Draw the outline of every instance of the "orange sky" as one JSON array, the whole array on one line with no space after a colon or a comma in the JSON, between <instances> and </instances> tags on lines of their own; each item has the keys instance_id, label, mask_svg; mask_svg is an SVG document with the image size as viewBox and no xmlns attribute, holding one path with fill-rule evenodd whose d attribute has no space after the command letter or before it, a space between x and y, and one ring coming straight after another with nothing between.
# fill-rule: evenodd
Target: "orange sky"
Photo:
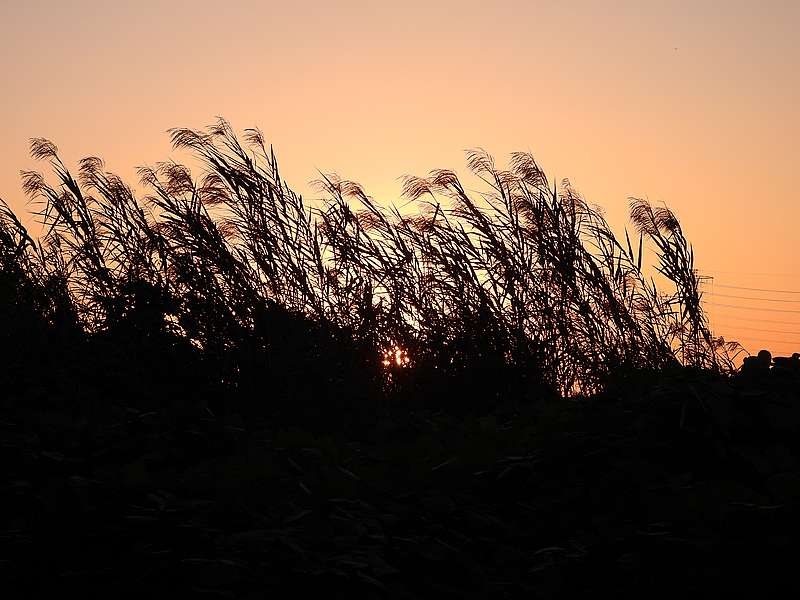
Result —
<instances>
[{"instance_id":1,"label":"orange sky","mask_svg":"<svg viewBox=\"0 0 800 600\"><path fill-rule=\"evenodd\" d=\"M116 2L8 0L0 3L0 100L4 115L0 145L0 193L15 209L24 207L17 171L36 166L27 156L27 138L40 135L54 140L70 162L87 155L102 155L110 168L135 183L134 167L170 157L166 128L174 126L202 127L221 114L239 128L259 126L275 146L287 181L302 193L321 168L361 182L372 196L388 203L398 198L402 173L424 174L433 167L464 168L463 148L482 146L501 159L513 150L530 150L553 178L567 177L589 200L606 207L610 222L621 232L626 223L628 195L666 202L679 215L703 273L715 276L712 315L717 332L740 339L751 351L766 346L781 355L800 348L800 294L736 290L722 285L800 291L800 271L794 242L800 209L791 181L800 158L800 74L800 1L663 2L409 1L272 2L268 1ZM720 294L788 300L797 302L768 302L724 297ZM777 312L723 307L719 304L769 307Z\"/></svg>"}]
</instances>

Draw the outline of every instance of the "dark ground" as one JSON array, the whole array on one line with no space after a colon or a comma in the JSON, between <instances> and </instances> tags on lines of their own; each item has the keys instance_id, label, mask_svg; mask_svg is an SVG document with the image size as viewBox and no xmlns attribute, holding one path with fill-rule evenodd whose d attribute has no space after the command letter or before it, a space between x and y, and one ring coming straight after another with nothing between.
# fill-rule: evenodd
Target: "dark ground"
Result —
<instances>
[{"instance_id":1,"label":"dark ground","mask_svg":"<svg viewBox=\"0 0 800 600\"><path fill-rule=\"evenodd\" d=\"M37 401L46 389L6 398L0 429L2 480L0 523L0 568L5 598L75 594L83 598L150 597L258 598L292 596L360 598L569 597L603 591L619 596L664 597L702 592L772 595L782 583L796 588L797 527L800 522L800 402L797 378L772 374L747 383L684 373L588 401L548 400L515 410L499 408L490 416L468 417L396 407L375 421L328 433L265 425L237 413L218 418L207 409L194 412L124 408L110 399L101 419Z\"/></svg>"},{"instance_id":2,"label":"dark ground","mask_svg":"<svg viewBox=\"0 0 800 600\"><path fill-rule=\"evenodd\" d=\"M729 378L679 367L680 362L723 372L737 345L712 339L702 311L693 253L673 212L632 199L630 216L640 232L638 260L626 232L626 251L595 208L588 208L569 186L552 190L532 157L511 161L516 186L488 217L464 193L451 210L398 223L362 197L363 211L353 213L337 182L324 214L309 211L281 182L276 161L259 136L249 138L268 162L260 168L222 120L207 134L173 129L173 144L194 152L211 175L195 183L183 168L170 162L143 177L156 194L142 203L95 158L80 162L81 189L48 140L32 139L32 157L48 160L60 183L52 188L39 173L23 172L23 188L40 204L45 237L35 242L9 207L0 201L0 589L4 598L270 597L419 598L571 597L594 592L639 599L700 593L769 596L782 584L797 588L795 538L800 512L800 357L773 361L767 353L748 361L750 375ZM656 246L660 270L676 287L664 296L642 275L642 247L647 237ZM448 194L462 185L444 170L411 186ZM553 390L576 386L607 392L582 401L557 398ZM381 351L406 350L414 366L381 365ZM502 189L510 174L489 169ZM152 205L160 216L152 224L143 209Z\"/></svg>"}]
</instances>

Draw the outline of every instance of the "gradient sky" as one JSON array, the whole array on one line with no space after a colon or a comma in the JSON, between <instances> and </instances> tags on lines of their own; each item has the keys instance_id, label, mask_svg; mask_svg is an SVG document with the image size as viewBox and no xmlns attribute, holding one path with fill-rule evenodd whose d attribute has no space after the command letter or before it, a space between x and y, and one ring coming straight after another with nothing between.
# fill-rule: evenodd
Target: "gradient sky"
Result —
<instances>
[{"instance_id":1,"label":"gradient sky","mask_svg":"<svg viewBox=\"0 0 800 600\"><path fill-rule=\"evenodd\" d=\"M56 142L69 162L91 154L104 157L108 167L135 184L134 168L172 157L165 129L175 126L203 127L222 114L238 129L258 125L275 147L287 182L304 194L320 168L361 182L371 195L387 203L397 200L400 175L444 167L464 172L464 148L482 145L501 161L513 150L530 150L552 178L567 178L591 201L601 204L619 233L627 222L627 197L633 195L666 202L680 217L702 273L714 276L712 319L717 332L740 339L751 351L767 346L780 355L800 348L800 295L721 288L725 285L800 291L800 269L795 242L800 210L793 183L800 157L799 1L561 2L516 1L294 2L247 1L135 2L0 0L0 98L3 120L0 142L0 197L24 211L18 170L36 166L27 156L28 137L43 136ZM726 308L720 304L768 307L779 312ZM795 301L768 302L729 298L723 294Z\"/></svg>"}]
</instances>

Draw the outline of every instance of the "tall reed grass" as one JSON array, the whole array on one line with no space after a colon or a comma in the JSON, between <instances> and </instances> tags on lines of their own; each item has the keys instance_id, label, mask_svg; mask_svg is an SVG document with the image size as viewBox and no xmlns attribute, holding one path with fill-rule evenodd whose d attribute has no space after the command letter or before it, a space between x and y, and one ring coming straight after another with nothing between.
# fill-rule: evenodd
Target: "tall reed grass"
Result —
<instances>
[{"instance_id":1,"label":"tall reed grass","mask_svg":"<svg viewBox=\"0 0 800 600\"><path fill-rule=\"evenodd\" d=\"M221 383L235 387L281 389L287 398L314 380L323 382L311 395L324 397L332 379L363 380L365 388L374 384L442 396L460 389L489 396L545 388L564 394L600 392L626 371L664 369L680 364L717 371L731 370L738 346L713 337L703 312L693 253L672 211L632 198L629 211L638 236L617 238L598 207L588 204L567 182L551 183L530 153L513 153L507 168L499 168L483 149L467 152L467 168L484 183L482 192L469 194L455 172L438 168L424 177L405 177L402 193L418 207L412 215L374 202L358 184L329 174L316 183L327 199L312 208L281 179L275 155L258 130L246 130L240 139L223 119L206 130L171 129L173 147L190 152L200 163L204 174L195 177L185 165L168 162L138 171L149 195L139 198L96 157L82 159L75 178L49 140L32 139L31 156L48 162L56 183L33 171L22 172L23 190L36 201L43 234L35 240L5 203L0 214L0 257L3 276L48 325L70 322L90 336L114 330L141 339L183 340L214 361ZM642 264L646 244L653 244L667 290L659 289ZM410 359L410 367L383 368L382 353L401 347ZM299 369L303 372L290 380L284 374ZM285 382L265 381L265 372Z\"/></svg>"}]
</instances>

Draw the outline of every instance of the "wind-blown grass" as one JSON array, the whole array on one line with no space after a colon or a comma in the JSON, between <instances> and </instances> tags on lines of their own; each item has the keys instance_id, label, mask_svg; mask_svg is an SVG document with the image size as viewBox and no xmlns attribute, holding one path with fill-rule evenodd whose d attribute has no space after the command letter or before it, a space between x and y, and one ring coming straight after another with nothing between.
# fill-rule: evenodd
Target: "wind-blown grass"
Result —
<instances>
[{"instance_id":1,"label":"wind-blown grass","mask_svg":"<svg viewBox=\"0 0 800 600\"><path fill-rule=\"evenodd\" d=\"M731 371L738 346L713 337L702 309L693 253L673 212L633 198L629 208L639 239L617 239L597 206L590 205L566 182L551 183L530 154L514 153L507 169L499 169L487 153L478 149L467 153L467 166L484 184L483 192L470 195L454 172L442 169L404 180L403 194L419 206L412 216L374 202L358 184L328 174L317 183L328 199L319 207L309 207L281 178L274 153L258 130L246 130L241 142L229 124L222 119L206 131L172 129L172 144L198 158L205 174L195 178L186 166L169 162L139 170L149 194L140 199L96 157L81 160L76 180L61 160L55 145L44 139L31 140L31 156L48 161L58 183L50 184L39 172L22 172L24 191L40 202L41 238L33 239L5 203L0 214L0 254L3 277L13 284L45 328L68 322L88 336L112 334L153 344L192 345L221 385L251 391L267 385L275 397L288 399L302 392L320 402L342 403L336 384L358 396L377 385L439 401L446 392L489 405L505 394L521 396L544 388L567 394L600 392L630 370L662 370L679 364L717 371ZM672 288L662 291L643 269L644 242L656 245L659 271ZM382 352L396 347L406 350L413 368L383 369Z\"/></svg>"}]
</instances>

